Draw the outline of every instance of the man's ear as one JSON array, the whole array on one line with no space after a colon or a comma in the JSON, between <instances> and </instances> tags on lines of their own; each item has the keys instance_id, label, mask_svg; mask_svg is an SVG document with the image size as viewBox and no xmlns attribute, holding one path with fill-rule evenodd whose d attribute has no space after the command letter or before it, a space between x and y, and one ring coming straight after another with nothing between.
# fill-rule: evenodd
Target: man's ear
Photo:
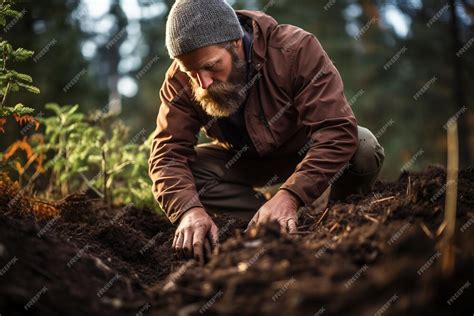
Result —
<instances>
[{"instance_id":1,"label":"man's ear","mask_svg":"<svg viewBox=\"0 0 474 316\"><path fill-rule=\"evenodd\" d=\"M242 45L243 41L240 37L239 39L233 41L233 43L234 47L238 49Z\"/></svg>"}]
</instances>

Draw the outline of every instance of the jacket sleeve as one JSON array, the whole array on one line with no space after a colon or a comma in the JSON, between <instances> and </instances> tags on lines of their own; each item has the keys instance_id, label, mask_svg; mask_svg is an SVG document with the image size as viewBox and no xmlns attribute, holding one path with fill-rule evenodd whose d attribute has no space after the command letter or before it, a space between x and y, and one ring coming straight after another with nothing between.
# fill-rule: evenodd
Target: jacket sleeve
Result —
<instances>
[{"instance_id":1,"label":"jacket sleeve","mask_svg":"<svg viewBox=\"0 0 474 316\"><path fill-rule=\"evenodd\" d=\"M194 161L196 153L194 147L197 142L197 135L201 126L195 108L190 104L188 92L189 88L181 86L178 81L167 77L161 88L160 93L161 104L157 118L157 125L152 142L149 163L149 172L152 182L152 190L155 198L172 224L176 223L184 212L193 207L202 207L197 194L193 175L188 164Z\"/></svg>"},{"instance_id":2,"label":"jacket sleeve","mask_svg":"<svg viewBox=\"0 0 474 316\"><path fill-rule=\"evenodd\" d=\"M299 197L304 204L308 206L325 191L329 184L333 183L349 165L350 160L357 148L358 143L356 119L344 95L342 80L337 70L317 39L311 34L305 36L295 50L291 72L294 84L294 105L303 124L310 128L311 138L306 147L309 148L303 160L299 163L294 172L280 188L290 191Z\"/></svg>"}]
</instances>

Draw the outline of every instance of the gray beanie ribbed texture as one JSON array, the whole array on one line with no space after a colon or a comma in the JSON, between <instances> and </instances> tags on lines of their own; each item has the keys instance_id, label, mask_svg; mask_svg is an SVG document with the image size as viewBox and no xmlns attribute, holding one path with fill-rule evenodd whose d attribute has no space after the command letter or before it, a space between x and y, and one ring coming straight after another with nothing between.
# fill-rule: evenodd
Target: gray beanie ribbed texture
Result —
<instances>
[{"instance_id":1,"label":"gray beanie ribbed texture","mask_svg":"<svg viewBox=\"0 0 474 316\"><path fill-rule=\"evenodd\" d=\"M232 7L223 0L177 0L173 5L168 16L166 26L166 45L168 53L171 58L190 52L199 48L237 39L243 37L243 32L236 14Z\"/></svg>"}]
</instances>

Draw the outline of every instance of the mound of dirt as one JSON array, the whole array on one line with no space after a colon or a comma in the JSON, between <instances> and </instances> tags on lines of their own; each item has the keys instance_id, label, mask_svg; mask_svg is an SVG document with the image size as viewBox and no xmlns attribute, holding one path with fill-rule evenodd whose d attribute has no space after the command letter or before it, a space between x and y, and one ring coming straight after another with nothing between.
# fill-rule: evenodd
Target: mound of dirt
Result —
<instances>
[{"instance_id":1,"label":"mound of dirt","mask_svg":"<svg viewBox=\"0 0 474 316\"><path fill-rule=\"evenodd\" d=\"M170 250L175 227L149 207L141 209L130 206L105 208L100 201L87 194L67 196L55 205L61 215L48 219L38 219L28 213L28 206L11 191L2 194L0 208L0 315L192 315L208 314L233 315L369 315L416 315L421 314L444 315L473 315L474 306L471 302L474 259L474 168L465 169L459 173L456 236L456 263L453 276L444 277L439 266L443 256L439 244L443 217L446 174L443 168L433 166L420 173L403 173L395 183L378 182L369 196L351 196L343 201L331 201L327 210L321 212L301 211L298 234L282 235L274 224L242 233L247 223L232 217L213 215L220 232L221 242L217 251L206 265L200 266L194 260L182 261Z\"/></svg>"}]
</instances>

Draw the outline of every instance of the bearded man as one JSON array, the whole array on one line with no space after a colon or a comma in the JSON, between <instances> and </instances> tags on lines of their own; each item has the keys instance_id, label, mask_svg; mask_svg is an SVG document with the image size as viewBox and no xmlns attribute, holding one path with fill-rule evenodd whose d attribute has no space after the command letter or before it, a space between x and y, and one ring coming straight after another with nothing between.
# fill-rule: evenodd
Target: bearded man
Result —
<instances>
[{"instance_id":1,"label":"bearded man","mask_svg":"<svg viewBox=\"0 0 474 316\"><path fill-rule=\"evenodd\" d=\"M223 0L177 0L171 9L166 23L166 47L173 61L166 74L160 93L161 102L149 162L149 173L152 180L154 196L170 221L177 226L172 248L183 256L203 261L208 246L214 247L218 241L218 229L208 211L229 212L241 218L250 219L250 224L258 226L269 221L277 221L284 233L297 231L298 210L307 211L314 207L324 207L328 199L322 199L324 191L336 200L353 193L365 194L369 192L381 169L385 153L376 138L368 129L358 126L353 113L344 95L342 79L334 65L314 35L293 25L278 24L276 20L263 12L243 10L235 11ZM268 199L255 188L278 186L277 192ZM213 142L196 145L201 129Z\"/></svg>"}]
</instances>

